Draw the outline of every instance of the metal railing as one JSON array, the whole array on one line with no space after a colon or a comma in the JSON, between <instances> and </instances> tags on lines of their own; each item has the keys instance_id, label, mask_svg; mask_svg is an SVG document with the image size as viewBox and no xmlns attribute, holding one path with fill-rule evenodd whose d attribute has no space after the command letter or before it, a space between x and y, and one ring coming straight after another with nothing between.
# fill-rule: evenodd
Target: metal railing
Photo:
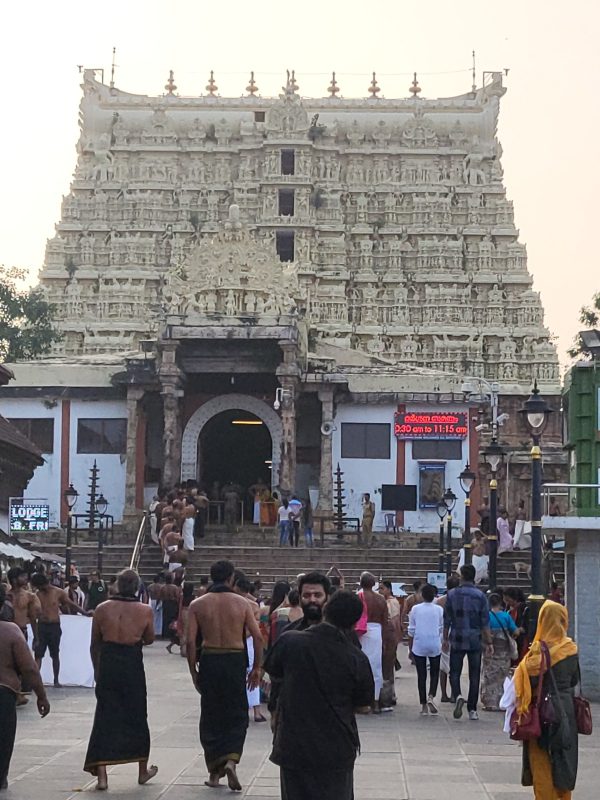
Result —
<instances>
[{"instance_id":1,"label":"metal railing","mask_svg":"<svg viewBox=\"0 0 600 800\"><path fill-rule=\"evenodd\" d=\"M148 525L148 515L146 512L142 518L135 542L130 562L129 568L137 571L145 540L146 532Z\"/></svg>"},{"instance_id":2,"label":"metal railing","mask_svg":"<svg viewBox=\"0 0 600 800\"><path fill-rule=\"evenodd\" d=\"M600 504L600 484L566 483L547 483L542 486L542 507L544 515L563 516L578 516L580 507L577 497L577 490L582 489L595 489L598 494L597 501ZM559 513L550 514L550 508L551 498L555 499L558 505Z\"/></svg>"}]
</instances>

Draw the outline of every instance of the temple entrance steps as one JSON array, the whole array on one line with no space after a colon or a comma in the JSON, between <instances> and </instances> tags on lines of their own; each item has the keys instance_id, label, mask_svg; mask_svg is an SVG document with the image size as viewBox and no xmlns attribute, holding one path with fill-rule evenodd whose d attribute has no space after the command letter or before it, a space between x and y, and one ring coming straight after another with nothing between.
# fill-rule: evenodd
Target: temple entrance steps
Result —
<instances>
[{"instance_id":1,"label":"temple entrance steps","mask_svg":"<svg viewBox=\"0 0 600 800\"><path fill-rule=\"evenodd\" d=\"M229 559L252 580L260 578L266 591L270 589L274 582L281 579L295 579L298 574L312 569L326 571L333 565L340 569L349 588L355 587L362 570L369 570L379 578L403 582L409 586L415 579L425 580L428 572L438 572L438 550L433 540L411 536L411 541L400 544L378 544L369 549L359 546L354 542L338 545L336 539L327 539L325 547L304 548L302 541L299 548L273 546L272 544L248 544L242 541L231 542L235 534L210 534L197 545L188 562L188 573L194 582L199 582L200 576L208 575L211 563L219 559ZM498 559L498 586L518 586L526 591L530 588L526 570L530 557L529 551L502 554ZM103 574L107 579L130 564L132 544L105 545L103 552ZM86 575L97 566L97 546L93 541L73 546L73 558L81 575ZM161 568L161 553L156 545L149 543L144 548L138 568L145 582L149 582ZM557 580L562 583L564 578L563 555L556 551L554 555L554 568ZM59 543L36 544L36 549L60 554L64 551ZM229 544L215 543L210 539L229 537ZM453 566L457 564L457 550L453 554ZM276 535L270 530L271 543ZM518 577L515 564L519 569Z\"/></svg>"}]
</instances>

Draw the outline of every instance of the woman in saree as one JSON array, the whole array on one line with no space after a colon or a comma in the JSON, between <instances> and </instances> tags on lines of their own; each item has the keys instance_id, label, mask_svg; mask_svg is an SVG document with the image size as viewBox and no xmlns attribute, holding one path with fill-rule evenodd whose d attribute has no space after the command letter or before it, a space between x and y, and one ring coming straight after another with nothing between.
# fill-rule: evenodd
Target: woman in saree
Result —
<instances>
[{"instance_id":1,"label":"woman in saree","mask_svg":"<svg viewBox=\"0 0 600 800\"><path fill-rule=\"evenodd\" d=\"M502 597L498 594L492 594L489 598L489 624L493 647L493 653L483 655L481 689L481 701L485 711L500 711L499 703L503 693L504 680L508 676L511 665L511 640L514 636L517 629L515 623L509 613L503 609Z\"/></svg>"},{"instance_id":2,"label":"woman in saree","mask_svg":"<svg viewBox=\"0 0 600 800\"><path fill-rule=\"evenodd\" d=\"M544 676L544 693L550 692L557 721L554 725L542 725L542 736L538 739L523 742L523 760L522 785L533 786L535 800L570 800L575 786L578 762L578 732L576 723L574 701L574 688L579 680L579 667L577 645L567 636L568 614L564 606L547 600L540 610L536 634L528 653L521 661L515 672L515 688L518 714L522 715L528 710L534 696L539 678L542 657L541 642L546 643L550 654L551 669L556 685L558 696L554 694L552 678L547 672Z\"/></svg>"}]
</instances>

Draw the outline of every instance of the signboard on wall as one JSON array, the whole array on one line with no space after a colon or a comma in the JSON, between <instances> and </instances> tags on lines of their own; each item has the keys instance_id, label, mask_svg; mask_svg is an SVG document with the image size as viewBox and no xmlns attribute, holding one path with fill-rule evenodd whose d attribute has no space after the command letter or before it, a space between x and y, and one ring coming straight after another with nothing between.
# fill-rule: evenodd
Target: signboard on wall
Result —
<instances>
[{"instance_id":1,"label":"signboard on wall","mask_svg":"<svg viewBox=\"0 0 600 800\"><path fill-rule=\"evenodd\" d=\"M48 532L49 528L49 517L50 507L47 499L28 499L11 497L9 500L9 531L11 535L17 535L35 532Z\"/></svg>"},{"instance_id":2,"label":"signboard on wall","mask_svg":"<svg viewBox=\"0 0 600 800\"><path fill-rule=\"evenodd\" d=\"M436 508L444 493L445 489L445 463L433 463L429 464L419 463L419 507L423 509L426 508Z\"/></svg>"},{"instance_id":3,"label":"signboard on wall","mask_svg":"<svg viewBox=\"0 0 600 800\"><path fill-rule=\"evenodd\" d=\"M468 425L467 412L444 412L436 411L432 412L408 411L395 413L394 433L397 439L404 440L427 439L465 439L468 434Z\"/></svg>"}]
</instances>

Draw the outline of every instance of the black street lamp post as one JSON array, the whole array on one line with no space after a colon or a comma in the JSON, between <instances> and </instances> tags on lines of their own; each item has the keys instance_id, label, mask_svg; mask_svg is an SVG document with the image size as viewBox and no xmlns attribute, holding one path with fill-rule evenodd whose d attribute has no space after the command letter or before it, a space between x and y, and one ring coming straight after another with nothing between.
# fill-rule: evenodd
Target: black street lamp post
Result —
<instances>
[{"instance_id":1,"label":"black street lamp post","mask_svg":"<svg viewBox=\"0 0 600 800\"><path fill-rule=\"evenodd\" d=\"M531 555L531 592L528 599L529 603L530 640L532 641L536 631L539 611L545 600L545 588L543 584L542 565L542 500L541 496L542 476L541 449L540 445L541 437L547 425L549 416L553 411L540 395L536 380L532 393L524 405L520 412L532 438L533 444L531 451L532 473L532 509L531 518L532 532Z\"/></svg>"},{"instance_id":2,"label":"black street lamp post","mask_svg":"<svg viewBox=\"0 0 600 800\"><path fill-rule=\"evenodd\" d=\"M489 484L490 496L490 511L489 532L487 536L489 544L489 585L491 589L495 588L497 583L497 551L498 547L497 524L498 513L497 508L497 471L503 460L504 454L504 450L494 437L488 446L483 452L484 459L490 468L492 476Z\"/></svg>"},{"instance_id":3,"label":"black street lamp post","mask_svg":"<svg viewBox=\"0 0 600 800\"><path fill-rule=\"evenodd\" d=\"M108 505L108 503L102 493L95 499L95 510L99 517L98 542L97 565L97 570L101 575L103 571L103 556L104 538L103 521Z\"/></svg>"},{"instance_id":4,"label":"black street lamp post","mask_svg":"<svg viewBox=\"0 0 600 800\"><path fill-rule=\"evenodd\" d=\"M447 513L446 503L441 499L437 504L436 511L440 519L439 536L439 552L438 571L441 573L445 571L444 536L444 519Z\"/></svg>"},{"instance_id":5,"label":"black street lamp post","mask_svg":"<svg viewBox=\"0 0 600 800\"><path fill-rule=\"evenodd\" d=\"M464 556L464 561L465 565L472 563L471 528L471 519L470 515L471 505L470 495L476 480L476 474L470 469L470 465L467 463L464 469L459 476L460 485L466 496L464 501L465 507L465 516L463 540Z\"/></svg>"},{"instance_id":6,"label":"black street lamp post","mask_svg":"<svg viewBox=\"0 0 600 800\"><path fill-rule=\"evenodd\" d=\"M67 585L71 573L72 553L72 511L77 501L79 495L71 482L66 490L64 490L63 497L67 506L66 538L65 559L65 578Z\"/></svg>"},{"instance_id":7,"label":"black street lamp post","mask_svg":"<svg viewBox=\"0 0 600 800\"><path fill-rule=\"evenodd\" d=\"M443 501L447 511L447 531L446 554L446 573L447 579L451 577L452 571L452 512L455 506L457 498L449 487L443 496Z\"/></svg>"}]
</instances>

